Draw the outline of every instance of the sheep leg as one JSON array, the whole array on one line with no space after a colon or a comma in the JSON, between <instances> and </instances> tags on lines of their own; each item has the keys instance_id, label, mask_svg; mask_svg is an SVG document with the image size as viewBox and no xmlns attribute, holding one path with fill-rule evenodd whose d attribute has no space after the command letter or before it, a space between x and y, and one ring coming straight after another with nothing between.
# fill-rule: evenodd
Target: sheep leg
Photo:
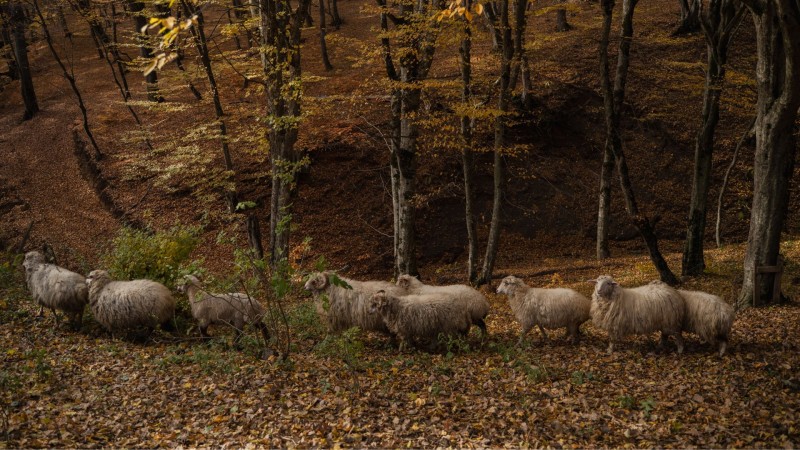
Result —
<instances>
[{"instance_id":1,"label":"sheep leg","mask_svg":"<svg viewBox=\"0 0 800 450\"><path fill-rule=\"evenodd\" d=\"M574 324L573 324L568 327L568 334L570 337L573 344L575 344L579 343L580 338L579 327Z\"/></svg>"},{"instance_id":2,"label":"sheep leg","mask_svg":"<svg viewBox=\"0 0 800 450\"><path fill-rule=\"evenodd\" d=\"M241 341L240 343L243 334L242 330L237 328L235 336L233 341L233 345L234 349L238 350L242 350Z\"/></svg>"},{"instance_id":3,"label":"sheep leg","mask_svg":"<svg viewBox=\"0 0 800 450\"><path fill-rule=\"evenodd\" d=\"M175 327L171 319L168 319L168 320L164 322L161 324L161 328L165 331L170 332L175 331Z\"/></svg>"},{"instance_id":4,"label":"sheep leg","mask_svg":"<svg viewBox=\"0 0 800 450\"><path fill-rule=\"evenodd\" d=\"M719 355L720 357L724 356L727 346L727 338L720 338L722 339L718 339L719 345Z\"/></svg>"},{"instance_id":5,"label":"sheep leg","mask_svg":"<svg viewBox=\"0 0 800 450\"><path fill-rule=\"evenodd\" d=\"M677 346L677 350L678 354L682 354L684 350L684 340L680 331L679 331L675 334L675 338Z\"/></svg>"},{"instance_id":6,"label":"sheep leg","mask_svg":"<svg viewBox=\"0 0 800 450\"><path fill-rule=\"evenodd\" d=\"M615 343L613 342L615 341L609 341L609 344L607 348L607 352L609 355L613 353Z\"/></svg>"},{"instance_id":7,"label":"sheep leg","mask_svg":"<svg viewBox=\"0 0 800 450\"><path fill-rule=\"evenodd\" d=\"M207 332L208 325L201 325L200 327L199 325L199 330L203 339L210 339L211 337Z\"/></svg>"},{"instance_id":8,"label":"sheep leg","mask_svg":"<svg viewBox=\"0 0 800 450\"><path fill-rule=\"evenodd\" d=\"M549 341L549 338L544 328L539 324L537 324L538 328L540 331L545 341Z\"/></svg>"},{"instance_id":9,"label":"sheep leg","mask_svg":"<svg viewBox=\"0 0 800 450\"><path fill-rule=\"evenodd\" d=\"M518 340L517 345L521 347L523 344L525 335L529 332L532 327L532 325L528 325L530 326L524 326Z\"/></svg>"},{"instance_id":10,"label":"sheep leg","mask_svg":"<svg viewBox=\"0 0 800 450\"><path fill-rule=\"evenodd\" d=\"M657 346L658 350L662 350L667 347L666 346L668 342L668 334L662 331L661 334L659 342Z\"/></svg>"},{"instance_id":11,"label":"sheep leg","mask_svg":"<svg viewBox=\"0 0 800 450\"><path fill-rule=\"evenodd\" d=\"M487 327L485 322L483 318L475 320L475 324L480 328L483 337L487 334Z\"/></svg>"}]
</instances>

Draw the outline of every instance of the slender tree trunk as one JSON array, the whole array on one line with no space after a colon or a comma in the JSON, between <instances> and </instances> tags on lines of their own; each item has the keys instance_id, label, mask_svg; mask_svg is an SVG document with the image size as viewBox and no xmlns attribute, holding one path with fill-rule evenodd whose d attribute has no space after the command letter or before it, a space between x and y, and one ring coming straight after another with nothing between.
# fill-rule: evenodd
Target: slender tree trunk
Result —
<instances>
[{"instance_id":1,"label":"slender tree trunk","mask_svg":"<svg viewBox=\"0 0 800 450\"><path fill-rule=\"evenodd\" d=\"M224 117L224 112L219 94L218 86L216 80L211 61L204 30L204 15L200 10L186 1L182 0L181 4L187 17L197 16L196 25L191 30L200 59L208 80L214 106L215 116L218 123L221 143L221 148L229 181L233 187L231 188L225 188L225 196L227 200L229 212L235 212L238 201L235 184L235 170L233 164L228 142L226 123Z\"/></svg>"},{"instance_id":2,"label":"slender tree trunk","mask_svg":"<svg viewBox=\"0 0 800 450\"><path fill-rule=\"evenodd\" d=\"M473 130L471 117L465 115L461 117L461 134L463 142L462 157L462 165L464 180L465 212L465 220L467 232L468 246L467 278L471 284L476 282L477 276L478 240L476 218L474 210L474 158L472 146L473 142ZM467 108L472 101L471 76L471 49L472 35L470 25L468 21L464 26L460 52L460 63L462 79L462 101ZM467 10L471 9L471 1L467 0L466 5Z\"/></svg>"},{"instance_id":3,"label":"slender tree trunk","mask_svg":"<svg viewBox=\"0 0 800 450\"><path fill-rule=\"evenodd\" d=\"M309 12L310 0L302 0L294 11L289 0L259 0L260 12L260 26L262 41L262 64L266 81L267 107L271 125L269 134L272 187L270 210L270 263L274 269L289 257L290 244L291 199L301 155L295 148L298 134L298 125L301 107L300 103L302 92L299 87L299 81L301 77L300 54L300 29L305 17Z\"/></svg>"},{"instance_id":4,"label":"slender tree trunk","mask_svg":"<svg viewBox=\"0 0 800 450\"><path fill-rule=\"evenodd\" d=\"M661 280L674 286L678 281L666 262L658 247L658 241L651 223L648 218L639 211L629 174L620 134L620 113L624 100L630 50L633 33L633 15L637 0L624 0L622 11L623 15L617 65L613 90L610 81L608 57L608 48L611 18L613 14L614 0L601 0L604 20L600 44L601 81L604 97L607 132L607 143L612 149L628 215L646 243L651 259L660 275Z\"/></svg>"},{"instance_id":5,"label":"slender tree trunk","mask_svg":"<svg viewBox=\"0 0 800 450\"><path fill-rule=\"evenodd\" d=\"M511 63L513 56L513 46L509 21L509 0L501 0L500 23L500 30L502 38L501 45L502 54L500 76L500 84L498 96L498 106L499 114L495 123L494 146L494 183L492 216L482 272L477 284L490 283L498 249L501 227L502 202L504 194L505 176L505 167L502 153L506 144L506 124L510 93Z\"/></svg>"},{"instance_id":6,"label":"slender tree trunk","mask_svg":"<svg viewBox=\"0 0 800 450\"><path fill-rule=\"evenodd\" d=\"M681 11L680 21L677 27L673 32L673 36L694 33L700 30L700 8L701 4L700 0L679 0Z\"/></svg>"},{"instance_id":7,"label":"slender tree trunk","mask_svg":"<svg viewBox=\"0 0 800 450\"><path fill-rule=\"evenodd\" d=\"M335 28L335 30L339 30L339 29L344 22L339 13L338 8L338 0L328 0L329 4L329 9L331 13L332 19L332 24ZM321 0L319 1L325 1Z\"/></svg>"},{"instance_id":8,"label":"slender tree trunk","mask_svg":"<svg viewBox=\"0 0 800 450\"><path fill-rule=\"evenodd\" d=\"M64 38L70 39L72 38L72 34L68 27L67 20L65 15L64 10L61 4L56 4L55 7L56 13Z\"/></svg>"},{"instance_id":9,"label":"slender tree trunk","mask_svg":"<svg viewBox=\"0 0 800 450\"><path fill-rule=\"evenodd\" d=\"M7 20L0 20L0 31L2 34L2 44L0 48L8 47L8 49L3 52L3 56L6 61L9 71L9 77L15 81L19 79L19 73L15 57L14 56L13 40L10 28L11 28ZM0 13L3 13L3 8L0 8Z\"/></svg>"},{"instance_id":10,"label":"slender tree trunk","mask_svg":"<svg viewBox=\"0 0 800 450\"><path fill-rule=\"evenodd\" d=\"M779 255L780 241L788 206L789 190L796 154L795 125L800 99L800 6L796 0L757 0L745 3L752 12L756 30L758 57L756 76L758 95L755 129L756 145L753 173L754 191L747 250L745 255L743 284L738 303L742 307L765 303L773 297L773 274L762 274L761 291L754 294L753 290L757 266L776 266Z\"/></svg>"},{"instance_id":11,"label":"slender tree trunk","mask_svg":"<svg viewBox=\"0 0 800 450\"><path fill-rule=\"evenodd\" d=\"M600 188L597 227L597 259L602 260L610 257L609 240L609 231L611 212L611 184L614 168L614 155L609 141L604 147L602 169L601 167Z\"/></svg>"},{"instance_id":12,"label":"slender tree trunk","mask_svg":"<svg viewBox=\"0 0 800 450\"><path fill-rule=\"evenodd\" d=\"M572 26L568 22L567 16L567 12L566 8L556 9L556 32L565 32L571 30Z\"/></svg>"},{"instance_id":13,"label":"slender tree trunk","mask_svg":"<svg viewBox=\"0 0 800 450\"><path fill-rule=\"evenodd\" d=\"M688 276L697 276L702 274L705 268L703 248L706 224L708 193L711 182L711 172L715 130L719 119L719 103L725 79L725 68L730 40L743 15L744 7L733 0L713 0L710 5L707 17L703 21L703 28L707 42L707 60L706 83L701 120L701 126L696 138L694 168L688 226L682 264L682 274Z\"/></svg>"},{"instance_id":14,"label":"slender tree trunk","mask_svg":"<svg viewBox=\"0 0 800 450\"><path fill-rule=\"evenodd\" d=\"M93 147L95 159L100 160L103 156L90 128L87 110L83 101L83 98L73 75L74 71L68 70L56 50L46 22L39 5L38 0L33 0L33 5L43 31L48 48L61 69L64 76L68 81L78 102L79 108L82 114L83 124L83 128Z\"/></svg>"},{"instance_id":15,"label":"slender tree trunk","mask_svg":"<svg viewBox=\"0 0 800 450\"><path fill-rule=\"evenodd\" d=\"M135 35L138 42L141 57L145 60L149 60L153 58L153 51L152 47L148 41L148 35L140 32L148 23L148 17L143 12L145 6L143 2L129 1L129 9L133 17L135 30ZM160 96L158 86L158 74L156 70L152 70L145 77L147 97L149 101L158 102L165 100Z\"/></svg>"},{"instance_id":16,"label":"slender tree trunk","mask_svg":"<svg viewBox=\"0 0 800 450\"><path fill-rule=\"evenodd\" d=\"M329 71L333 69L333 67L329 59L326 42L326 35L327 31L325 11L325 0L319 0L319 5L320 21L319 19L320 36L321 54L323 62L325 69Z\"/></svg>"},{"instance_id":17,"label":"slender tree trunk","mask_svg":"<svg viewBox=\"0 0 800 450\"><path fill-rule=\"evenodd\" d=\"M730 175L736 163L739 151L744 142L752 136L754 132L755 117L751 122L746 131L741 137L734 150L733 155L724 175L720 189L717 204L715 232L715 239L717 247L721 248L721 220L723 201Z\"/></svg>"},{"instance_id":18,"label":"slender tree trunk","mask_svg":"<svg viewBox=\"0 0 800 450\"><path fill-rule=\"evenodd\" d=\"M19 76L21 92L25 110L23 116L23 120L30 120L39 110L38 103L35 92L28 58L27 43L25 34L27 25L29 22L25 16L24 9L20 3L11 3L6 6L9 10L8 17L10 17L12 25L12 45L15 59L17 63L17 69Z\"/></svg>"}]
</instances>

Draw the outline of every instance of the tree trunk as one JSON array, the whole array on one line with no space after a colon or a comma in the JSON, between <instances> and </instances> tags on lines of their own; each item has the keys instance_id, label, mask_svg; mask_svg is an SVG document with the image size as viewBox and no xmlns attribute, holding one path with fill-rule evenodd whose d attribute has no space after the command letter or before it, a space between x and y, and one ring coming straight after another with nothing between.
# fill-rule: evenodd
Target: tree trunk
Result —
<instances>
[{"instance_id":1,"label":"tree trunk","mask_svg":"<svg viewBox=\"0 0 800 450\"><path fill-rule=\"evenodd\" d=\"M677 27L671 35L675 36L694 33L700 30L700 14L701 4L700 0L679 0L681 11L680 21Z\"/></svg>"},{"instance_id":2,"label":"tree trunk","mask_svg":"<svg viewBox=\"0 0 800 450\"><path fill-rule=\"evenodd\" d=\"M258 259L263 259L264 255L261 232L257 214L251 214L247 216L247 223L248 243L250 248Z\"/></svg>"},{"instance_id":3,"label":"tree trunk","mask_svg":"<svg viewBox=\"0 0 800 450\"><path fill-rule=\"evenodd\" d=\"M462 157L462 165L464 180L465 212L465 222L467 231L468 245L467 279L473 284L477 279L478 242L476 220L474 209L474 158L472 146L472 137L473 133L472 120L469 116L462 116L460 129L463 142ZM471 83L471 31L469 23L465 23L460 49L460 63L462 79L462 101L466 107L472 100ZM466 5L468 11L471 7L471 1L467 0Z\"/></svg>"},{"instance_id":4,"label":"tree trunk","mask_svg":"<svg viewBox=\"0 0 800 450\"><path fill-rule=\"evenodd\" d=\"M617 65L613 90L611 86L607 51L609 42L610 24L613 14L614 0L601 0L604 20L600 44L601 81L604 98L607 133L607 143L612 149L628 215L646 243L649 253L662 281L674 286L678 281L661 254L653 227L648 218L639 211L632 186L620 135L620 124L621 110L624 100L630 50L633 33L633 15L637 0L624 0L622 11L623 15Z\"/></svg>"},{"instance_id":5,"label":"tree trunk","mask_svg":"<svg viewBox=\"0 0 800 450\"><path fill-rule=\"evenodd\" d=\"M571 25L569 25L567 18L567 9L556 9L556 32L565 32L571 30Z\"/></svg>"},{"instance_id":6,"label":"tree trunk","mask_svg":"<svg viewBox=\"0 0 800 450\"><path fill-rule=\"evenodd\" d=\"M27 25L29 22L26 17L22 5L18 3L11 3L7 5L12 25L12 45L15 59L17 63L17 69L19 76L21 93L25 109L22 120L30 120L39 110L28 59L27 42L25 34Z\"/></svg>"},{"instance_id":7,"label":"tree trunk","mask_svg":"<svg viewBox=\"0 0 800 450\"><path fill-rule=\"evenodd\" d=\"M10 78L15 81L19 79L19 73L15 57L14 56L13 40L12 35L8 21L4 20L0 20L0 31L2 34L2 44L0 48L7 47L7 50L2 52L7 64ZM4 12L2 8L0 8L0 12Z\"/></svg>"},{"instance_id":8,"label":"tree trunk","mask_svg":"<svg viewBox=\"0 0 800 450\"><path fill-rule=\"evenodd\" d=\"M602 168L601 169L599 203L597 225L597 259L602 260L610 257L610 252L608 239L611 213L611 184L614 168L614 155L609 140L604 147Z\"/></svg>"},{"instance_id":9,"label":"tree trunk","mask_svg":"<svg viewBox=\"0 0 800 450\"><path fill-rule=\"evenodd\" d=\"M82 116L84 130L94 149L94 153L95 159L100 160L104 156L100 150L91 130L87 112L81 93L78 87L72 71L68 70L55 49L47 24L39 6L38 0L33 0L33 5L40 22L48 48L62 71L64 76L68 81L76 97Z\"/></svg>"},{"instance_id":10,"label":"tree trunk","mask_svg":"<svg viewBox=\"0 0 800 450\"><path fill-rule=\"evenodd\" d=\"M498 249L501 227L502 202L504 193L505 175L505 170L502 152L506 144L506 124L510 93L511 63L513 56L513 46L509 21L509 0L501 0L500 22L499 23L502 37L501 46L502 54L500 76L500 86L498 96L498 106L499 114L495 123L494 148L494 183L492 216L482 272L477 284L490 283Z\"/></svg>"},{"instance_id":11,"label":"tree trunk","mask_svg":"<svg viewBox=\"0 0 800 450\"><path fill-rule=\"evenodd\" d=\"M773 274L763 274L764 280L758 284L761 288L754 298L753 286L757 267L777 265L780 246L780 239L788 206L790 181L792 176L796 152L795 123L800 102L800 73L796 72L800 64L800 6L796 0L766 0L746 3L752 13L756 30L758 57L756 72L758 96L755 128L756 146L753 173L754 191L747 250L745 256L743 286L737 302L742 307L767 303L773 296Z\"/></svg>"},{"instance_id":12,"label":"tree trunk","mask_svg":"<svg viewBox=\"0 0 800 450\"><path fill-rule=\"evenodd\" d=\"M143 12L145 6L143 2L129 1L129 9L134 19L135 35L140 51L141 57L145 60L149 60L153 58L153 51L152 47L148 41L148 35L140 32L148 23L148 17ZM149 101L158 102L164 101L163 97L160 96L158 86L158 74L156 70L152 70L145 77L147 97Z\"/></svg>"},{"instance_id":13,"label":"tree trunk","mask_svg":"<svg viewBox=\"0 0 800 450\"><path fill-rule=\"evenodd\" d=\"M329 0L329 9L331 12L332 20L332 24L338 31L340 27L344 22L339 13L338 8L338 0ZM325 1L321 0L319 1Z\"/></svg>"},{"instance_id":14,"label":"tree trunk","mask_svg":"<svg viewBox=\"0 0 800 450\"><path fill-rule=\"evenodd\" d=\"M302 92L299 83L301 77L300 54L300 28L305 18L309 14L310 0L301 0L294 11L289 0L259 0L260 12L260 27L262 42L262 66L265 73L268 116L271 128L268 134L269 139L272 186L270 209L270 264L274 269L289 258L291 213L290 202L301 155L295 148L298 134L298 124L300 117L300 103Z\"/></svg>"},{"instance_id":15,"label":"tree trunk","mask_svg":"<svg viewBox=\"0 0 800 450\"><path fill-rule=\"evenodd\" d=\"M220 134L221 146L225 164L225 168L228 175L227 179L232 183L232 188L225 188L225 196L227 201L229 212L234 213L238 202L235 184L235 171L233 164L228 142L226 123L224 119L224 111L222 106L218 88L210 57L204 30L204 16L201 10L192 5L188 1L182 0L181 4L187 17L197 15L196 25L190 29L194 39L196 48L208 80L214 106L215 114Z\"/></svg>"},{"instance_id":16,"label":"tree trunk","mask_svg":"<svg viewBox=\"0 0 800 450\"><path fill-rule=\"evenodd\" d=\"M319 4L320 22L319 26L320 28L320 36L321 54L323 62L325 69L329 71L333 69L333 67L329 59L326 42L326 35L327 31L325 11L325 0L319 0Z\"/></svg>"},{"instance_id":17,"label":"tree trunk","mask_svg":"<svg viewBox=\"0 0 800 450\"><path fill-rule=\"evenodd\" d=\"M705 268L703 248L706 224L708 192L710 186L715 129L719 119L719 104L725 77L725 69L729 44L735 30L743 16L744 7L733 0L712 0L707 16L703 21L703 28L707 42L707 61L706 82L700 128L695 143L695 156L689 219L682 264L682 274L686 276L697 276L702 274Z\"/></svg>"},{"instance_id":18,"label":"tree trunk","mask_svg":"<svg viewBox=\"0 0 800 450\"><path fill-rule=\"evenodd\" d=\"M70 39L72 38L72 34L68 27L67 20L63 8L61 4L56 4L55 6L56 12L60 27L61 27L64 38Z\"/></svg>"}]
</instances>

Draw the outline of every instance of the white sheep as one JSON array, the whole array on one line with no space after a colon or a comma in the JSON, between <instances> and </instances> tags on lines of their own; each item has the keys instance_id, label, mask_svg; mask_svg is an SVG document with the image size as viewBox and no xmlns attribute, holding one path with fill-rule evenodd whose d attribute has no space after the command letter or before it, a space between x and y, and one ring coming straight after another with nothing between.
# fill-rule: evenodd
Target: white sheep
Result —
<instances>
[{"instance_id":1,"label":"white sheep","mask_svg":"<svg viewBox=\"0 0 800 450\"><path fill-rule=\"evenodd\" d=\"M398 296L380 290L372 296L370 300L369 310L372 315L380 318L392 334L400 339L400 348L402 349L409 344L428 344L432 346L437 346L439 335L453 335L458 334L465 335L469 330L471 323L470 313L451 297L447 295L435 294L429 294Z\"/></svg>"},{"instance_id":2,"label":"white sheep","mask_svg":"<svg viewBox=\"0 0 800 450\"><path fill-rule=\"evenodd\" d=\"M684 300L676 290L663 283L654 283L634 288L623 288L616 283L611 276L604 275L597 278L591 304L591 314L594 325L606 331L610 338L608 353L612 353L615 343L625 336L633 334L648 334L657 331L661 331L661 346L666 342L667 336L671 335L675 337L679 354L683 352L684 344L681 332L686 309Z\"/></svg>"},{"instance_id":3,"label":"white sheep","mask_svg":"<svg viewBox=\"0 0 800 450\"><path fill-rule=\"evenodd\" d=\"M254 299L243 293L229 293L219 294L206 292L202 289L199 279L192 275L186 275L183 282L176 287L179 292L187 294L189 301L193 318L198 322L199 331L204 338L210 337L207 331L210 324L217 324L231 326L236 330L236 336L233 344L238 347L243 330L245 324L252 324L261 330L265 343L269 343L269 333L263 319L265 312L263 306Z\"/></svg>"},{"instance_id":4,"label":"white sheep","mask_svg":"<svg viewBox=\"0 0 800 450\"><path fill-rule=\"evenodd\" d=\"M77 330L81 325L84 308L88 301L88 290L83 276L58 266L46 263L43 255L35 250L26 254L23 263L25 269L26 281L27 286L34 300L43 307L47 307L52 311L57 324L58 320L56 309L63 311L67 316L71 326Z\"/></svg>"},{"instance_id":5,"label":"white sheep","mask_svg":"<svg viewBox=\"0 0 800 450\"><path fill-rule=\"evenodd\" d=\"M497 293L507 295L510 307L522 327L522 331L519 338L518 344L522 344L524 336L532 329L534 325L538 327L544 338L548 338L544 328L553 329L566 327L568 334L576 344L579 339L579 326L590 318L590 300L572 289L560 288L550 289L529 287L520 279L514 276L507 276L497 288Z\"/></svg>"},{"instance_id":6,"label":"white sheep","mask_svg":"<svg viewBox=\"0 0 800 450\"><path fill-rule=\"evenodd\" d=\"M706 342L718 346L719 355L723 356L726 350L729 335L735 316L734 309L718 296L700 291L677 290L683 298L686 306L686 313L683 324L683 330L694 333Z\"/></svg>"},{"instance_id":7,"label":"white sheep","mask_svg":"<svg viewBox=\"0 0 800 450\"><path fill-rule=\"evenodd\" d=\"M470 314L472 324L477 325L486 335L486 329L485 318L489 312L490 306L485 296L477 290L467 285L455 285L437 286L427 285L423 283L417 278L411 275L401 275L398 279L396 284L403 289L409 294L440 294L449 295L460 301Z\"/></svg>"},{"instance_id":8,"label":"white sheep","mask_svg":"<svg viewBox=\"0 0 800 450\"><path fill-rule=\"evenodd\" d=\"M326 322L331 332L338 332L356 326L366 331L376 331L388 333L388 329L378 315L369 313L369 301L372 295L381 290L401 295L403 291L392 283L381 281L367 281L363 282L341 277L331 272L317 272L311 274L305 284L305 289L313 292L317 314Z\"/></svg>"},{"instance_id":9,"label":"white sheep","mask_svg":"<svg viewBox=\"0 0 800 450\"><path fill-rule=\"evenodd\" d=\"M151 329L160 324L164 329L172 329L171 320L174 314L175 306L175 301L169 289L159 283L150 280L112 281L108 273L103 270L94 270L87 276L86 283L89 289L89 303L94 317L108 332L144 327Z\"/></svg>"}]
</instances>

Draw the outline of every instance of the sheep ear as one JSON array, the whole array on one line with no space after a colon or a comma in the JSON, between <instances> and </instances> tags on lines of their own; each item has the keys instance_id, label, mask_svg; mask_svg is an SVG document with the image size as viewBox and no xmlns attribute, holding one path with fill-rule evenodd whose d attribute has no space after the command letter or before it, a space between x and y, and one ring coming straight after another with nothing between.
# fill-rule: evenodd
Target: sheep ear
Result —
<instances>
[{"instance_id":1,"label":"sheep ear","mask_svg":"<svg viewBox=\"0 0 800 450\"><path fill-rule=\"evenodd\" d=\"M597 284L597 280L595 279L589 279L591 280L586 280L586 283L593 284Z\"/></svg>"}]
</instances>

